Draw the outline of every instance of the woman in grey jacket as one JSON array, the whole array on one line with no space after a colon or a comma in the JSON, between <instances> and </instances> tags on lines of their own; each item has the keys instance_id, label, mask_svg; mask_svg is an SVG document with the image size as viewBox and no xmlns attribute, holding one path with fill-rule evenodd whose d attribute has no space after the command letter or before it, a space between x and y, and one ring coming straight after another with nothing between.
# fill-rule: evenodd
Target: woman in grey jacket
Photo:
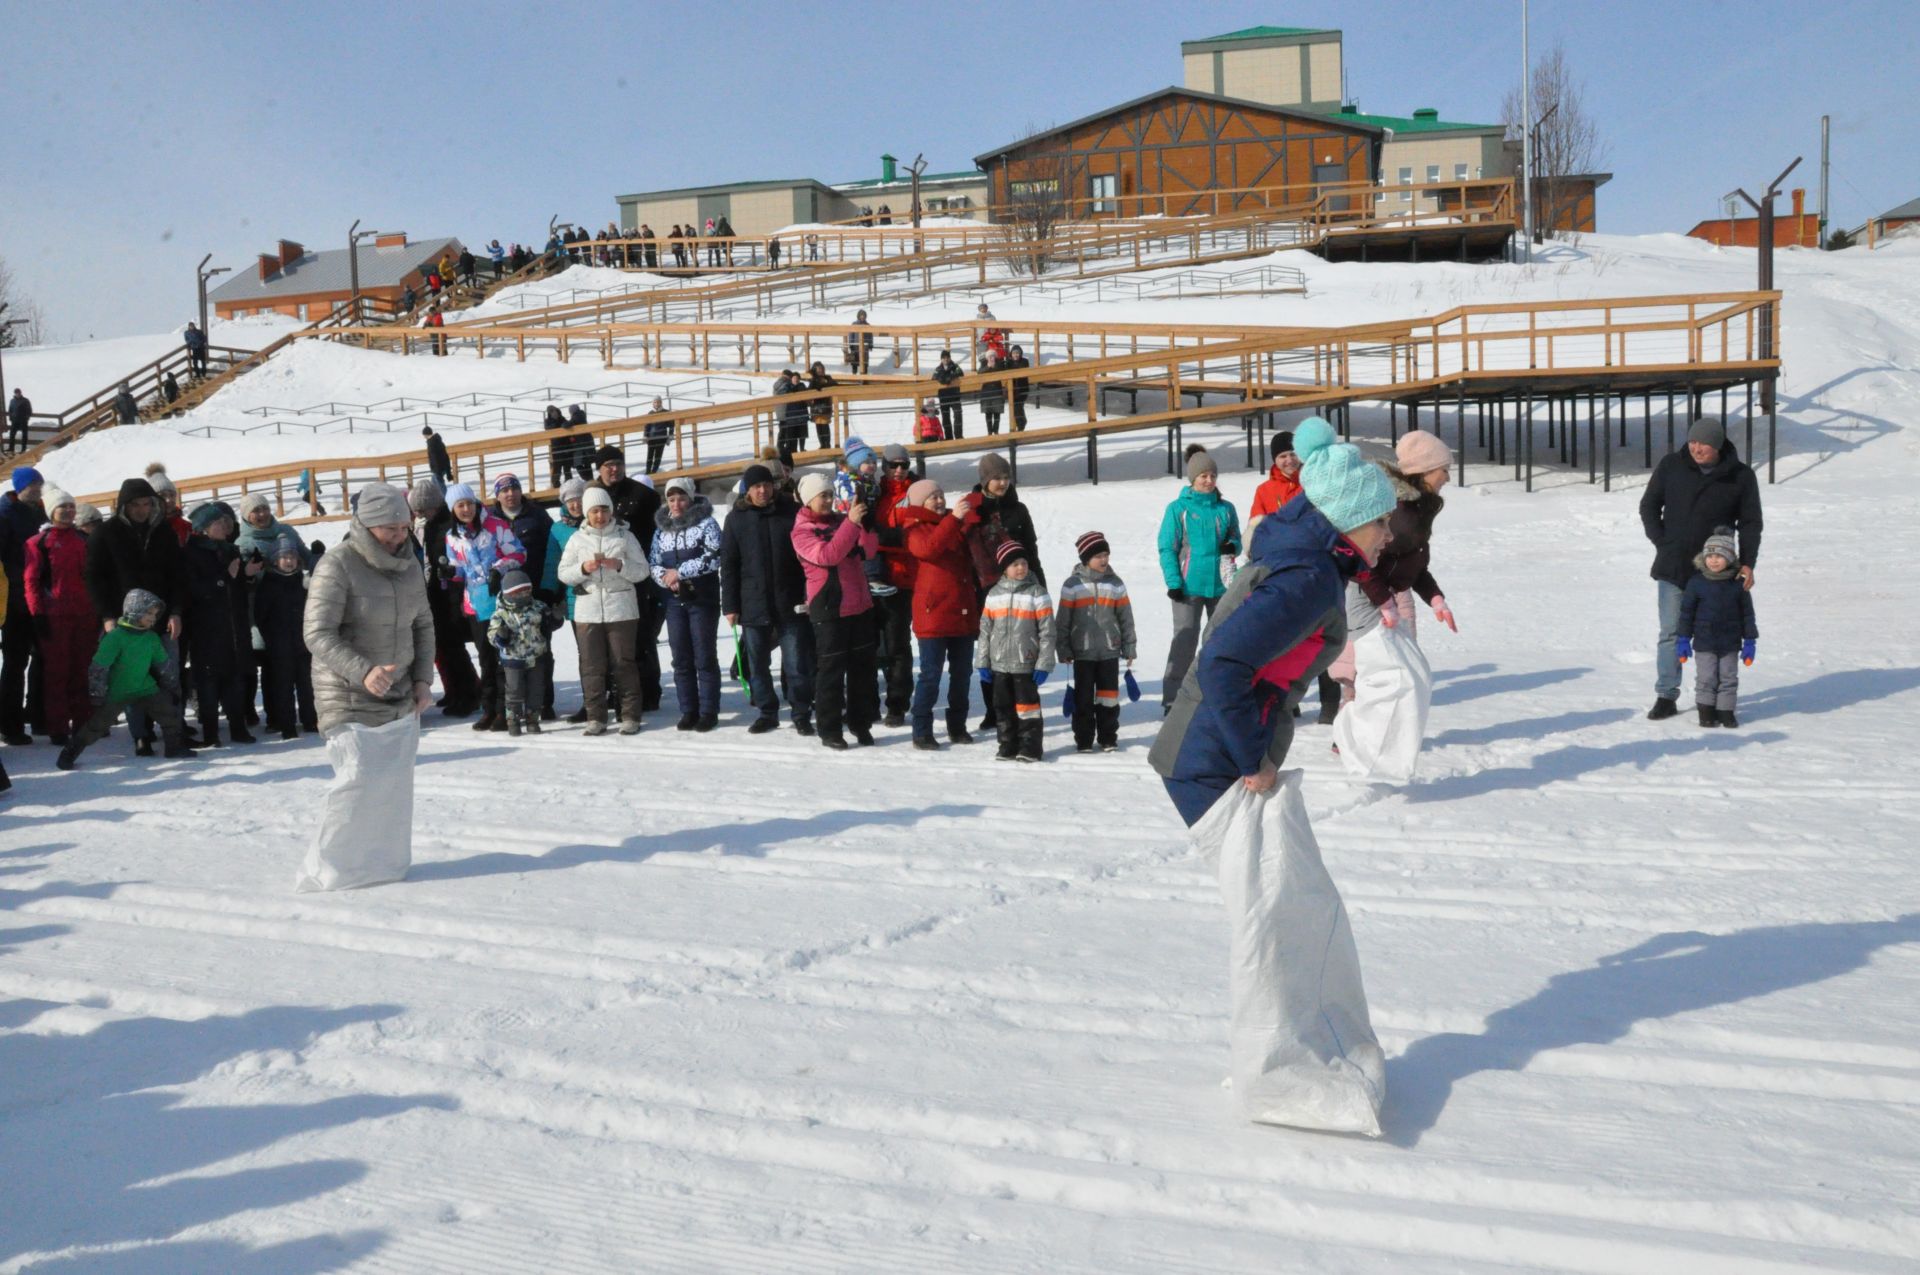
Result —
<instances>
[{"instance_id":1,"label":"woman in grey jacket","mask_svg":"<svg viewBox=\"0 0 1920 1275\"><path fill-rule=\"evenodd\" d=\"M362 489L345 543L321 559L310 582L303 635L314 660L313 682L320 729L324 735L349 724L382 726L430 705L434 647L432 622L421 565L410 548L410 516L404 495L394 487L375 483Z\"/></svg>"},{"instance_id":2,"label":"woman in grey jacket","mask_svg":"<svg viewBox=\"0 0 1920 1275\"><path fill-rule=\"evenodd\" d=\"M312 843L296 883L300 890L336 890L402 880L410 866L414 773L419 714L430 704L435 637L421 560L416 556L407 501L398 488L374 483L361 489L345 543L323 556L311 579L302 632L313 659L312 674L318 721L335 774Z\"/></svg>"}]
</instances>

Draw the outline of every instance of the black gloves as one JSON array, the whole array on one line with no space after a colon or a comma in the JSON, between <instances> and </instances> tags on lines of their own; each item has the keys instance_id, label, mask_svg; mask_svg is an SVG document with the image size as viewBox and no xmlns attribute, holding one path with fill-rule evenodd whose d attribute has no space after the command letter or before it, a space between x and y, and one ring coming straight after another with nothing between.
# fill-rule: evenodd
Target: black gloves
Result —
<instances>
[{"instance_id":1,"label":"black gloves","mask_svg":"<svg viewBox=\"0 0 1920 1275\"><path fill-rule=\"evenodd\" d=\"M1187 591L1183 588L1174 588L1168 590L1168 596L1174 603L1185 603L1188 599Z\"/></svg>"}]
</instances>

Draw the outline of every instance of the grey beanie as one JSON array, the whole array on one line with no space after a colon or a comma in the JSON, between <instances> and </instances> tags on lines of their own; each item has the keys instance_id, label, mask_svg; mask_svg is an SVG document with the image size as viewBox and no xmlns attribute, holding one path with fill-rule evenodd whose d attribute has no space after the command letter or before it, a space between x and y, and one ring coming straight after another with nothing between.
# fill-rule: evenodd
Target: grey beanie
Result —
<instances>
[{"instance_id":1,"label":"grey beanie","mask_svg":"<svg viewBox=\"0 0 1920 1275\"><path fill-rule=\"evenodd\" d=\"M889 464L911 464L911 458L907 450L903 445L896 443L885 445L882 451L883 460Z\"/></svg>"},{"instance_id":2,"label":"grey beanie","mask_svg":"<svg viewBox=\"0 0 1920 1275\"><path fill-rule=\"evenodd\" d=\"M978 472L982 483L998 479L1012 479L1012 467L1005 457L997 453L987 453L981 457L978 463Z\"/></svg>"},{"instance_id":3,"label":"grey beanie","mask_svg":"<svg viewBox=\"0 0 1920 1275\"><path fill-rule=\"evenodd\" d=\"M558 498L563 506L570 501L584 498L587 486L585 479L575 476L561 485L558 492Z\"/></svg>"},{"instance_id":4,"label":"grey beanie","mask_svg":"<svg viewBox=\"0 0 1920 1275\"><path fill-rule=\"evenodd\" d=\"M124 620L137 620L149 610L158 609L165 612L165 603L159 596L145 589L135 588L128 592L123 601L121 616Z\"/></svg>"},{"instance_id":5,"label":"grey beanie","mask_svg":"<svg viewBox=\"0 0 1920 1275\"><path fill-rule=\"evenodd\" d=\"M270 503L264 494L257 492L250 492L241 496L237 503L237 512L240 518L244 519L256 508L272 509Z\"/></svg>"},{"instance_id":6,"label":"grey beanie","mask_svg":"<svg viewBox=\"0 0 1920 1275\"><path fill-rule=\"evenodd\" d=\"M1701 552L1702 558L1715 554L1726 559L1731 565L1739 562L1737 543L1734 533L1728 528L1722 527L1716 529L1706 540Z\"/></svg>"},{"instance_id":7,"label":"grey beanie","mask_svg":"<svg viewBox=\"0 0 1920 1275\"><path fill-rule=\"evenodd\" d=\"M1700 417L1690 427L1688 433L1688 442L1706 444L1718 450L1724 448L1726 441L1725 426L1719 417Z\"/></svg>"},{"instance_id":8,"label":"grey beanie","mask_svg":"<svg viewBox=\"0 0 1920 1275\"><path fill-rule=\"evenodd\" d=\"M359 525L369 528L410 522L412 517L406 498L399 489L389 484L375 482L362 487L357 494L354 519Z\"/></svg>"},{"instance_id":9,"label":"grey beanie","mask_svg":"<svg viewBox=\"0 0 1920 1275\"><path fill-rule=\"evenodd\" d=\"M414 514L424 517L430 517L445 507L444 496L437 482L431 478L422 478L415 481L408 494L407 503Z\"/></svg>"},{"instance_id":10,"label":"grey beanie","mask_svg":"<svg viewBox=\"0 0 1920 1275\"><path fill-rule=\"evenodd\" d=\"M1186 472L1189 483L1204 473L1218 476L1218 464L1204 449L1195 452L1187 459Z\"/></svg>"}]
</instances>

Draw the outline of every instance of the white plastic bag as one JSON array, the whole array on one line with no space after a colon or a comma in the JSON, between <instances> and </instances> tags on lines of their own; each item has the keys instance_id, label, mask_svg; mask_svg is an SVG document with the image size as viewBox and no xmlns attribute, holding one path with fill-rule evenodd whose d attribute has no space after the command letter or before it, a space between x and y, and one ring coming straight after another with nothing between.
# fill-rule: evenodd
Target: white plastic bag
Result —
<instances>
[{"instance_id":1,"label":"white plastic bag","mask_svg":"<svg viewBox=\"0 0 1920 1275\"><path fill-rule=\"evenodd\" d=\"M1347 776L1362 782L1406 785L1413 779L1422 745L1432 693L1432 676L1429 664L1415 641L1393 628L1380 624L1354 641L1354 700L1343 706L1334 724L1334 736Z\"/></svg>"},{"instance_id":2,"label":"white plastic bag","mask_svg":"<svg viewBox=\"0 0 1920 1275\"><path fill-rule=\"evenodd\" d=\"M352 724L328 732L325 749L335 772L319 825L296 882L297 891L326 891L355 888L402 880L410 867L415 762L419 737L418 715L412 713L379 728Z\"/></svg>"},{"instance_id":3,"label":"white plastic bag","mask_svg":"<svg viewBox=\"0 0 1920 1275\"><path fill-rule=\"evenodd\" d=\"M1377 1136L1385 1085L1384 1058L1370 1024L1356 949L1343 902L1323 864L1300 793L1300 770L1287 770L1271 792L1256 795L1236 782L1191 830L1194 847L1215 861L1231 928L1231 1049L1233 1090L1243 1115L1255 1122Z\"/></svg>"}]
</instances>

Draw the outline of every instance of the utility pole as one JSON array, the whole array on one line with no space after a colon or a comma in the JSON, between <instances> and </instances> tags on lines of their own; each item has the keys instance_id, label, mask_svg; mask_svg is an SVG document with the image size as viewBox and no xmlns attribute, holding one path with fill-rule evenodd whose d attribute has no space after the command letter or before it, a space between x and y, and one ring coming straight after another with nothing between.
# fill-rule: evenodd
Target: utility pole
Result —
<instances>
[{"instance_id":1,"label":"utility pole","mask_svg":"<svg viewBox=\"0 0 1920 1275\"><path fill-rule=\"evenodd\" d=\"M911 178L911 222L916 232L915 239L915 253L924 251L923 241L919 233L922 220L922 208L920 192L921 178L926 165L923 154L916 154L914 161L907 167Z\"/></svg>"},{"instance_id":2,"label":"utility pole","mask_svg":"<svg viewBox=\"0 0 1920 1275\"><path fill-rule=\"evenodd\" d=\"M1830 132L1830 115L1822 115L1821 120L1821 167L1819 201L1819 247L1824 250L1827 244L1829 232L1829 187L1830 165L1829 140Z\"/></svg>"},{"instance_id":3,"label":"utility pole","mask_svg":"<svg viewBox=\"0 0 1920 1275\"><path fill-rule=\"evenodd\" d=\"M1529 0L1522 0L1523 101L1522 106L1523 138L1522 191L1524 224L1523 261L1531 264L1534 232L1532 110L1531 105L1531 73L1529 27Z\"/></svg>"},{"instance_id":4,"label":"utility pole","mask_svg":"<svg viewBox=\"0 0 1920 1275\"><path fill-rule=\"evenodd\" d=\"M1769 185L1758 201L1741 188L1735 192L1754 209L1758 217L1758 286L1761 291L1773 291L1774 210L1773 206L1781 184L1803 159L1797 156ZM1774 310L1770 307L1760 312L1759 337L1759 357L1766 360L1775 356ZM1769 377L1761 383L1761 410L1769 417L1771 438L1776 409L1776 378ZM1773 480L1773 450L1770 444L1769 481Z\"/></svg>"}]
</instances>

